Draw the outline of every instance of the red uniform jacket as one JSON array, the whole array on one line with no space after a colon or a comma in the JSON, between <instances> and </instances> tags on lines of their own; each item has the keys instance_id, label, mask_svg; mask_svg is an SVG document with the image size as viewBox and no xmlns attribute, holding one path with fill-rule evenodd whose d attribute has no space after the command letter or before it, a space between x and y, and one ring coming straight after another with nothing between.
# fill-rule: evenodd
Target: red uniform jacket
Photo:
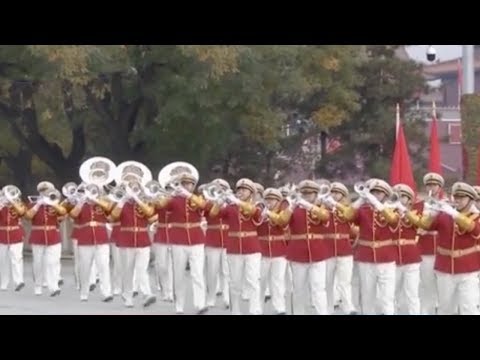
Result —
<instances>
[{"instance_id":1,"label":"red uniform jacket","mask_svg":"<svg viewBox=\"0 0 480 360\"><path fill-rule=\"evenodd\" d=\"M120 223L120 228L119 237L117 241L117 247L139 248L151 246L148 231L149 222L147 218L136 204L128 201L123 208L119 219Z\"/></svg>"},{"instance_id":2,"label":"red uniform jacket","mask_svg":"<svg viewBox=\"0 0 480 360\"><path fill-rule=\"evenodd\" d=\"M392 239L393 235L391 229L383 215L367 204L357 209L355 216L352 220L355 224L359 226L359 238L354 253L354 261L370 263L382 263L395 262L397 258L397 250Z\"/></svg>"},{"instance_id":3,"label":"red uniform jacket","mask_svg":"<svg viewBox=\"0 0 480 360\"><path fill-rule=\"evenodd\" d=\"M237 205L231 204L220 210L219 217L225 221L229 225L228 236L226 243L227 254L246 254L261 253L261 249L257 233L257 226L260 225L261 210L257 206L255 213L250 216L244 214Z\"/></svg>"},{"instance_id":4,"label":"red uniform jacket","mask_svg":"<svg viewBox=\"0 0 480 360\"><path fill-rule=\"evenodd\" d=\"M344 256L348 256L353 255L353 251L350 238L351 236L351 224L336 209L330 212L330 220L325 224L326 228L325 233L325 241L330 253L330 257Z\"/></svg>"},{"instance_id":5,"label":"red uniform jacket","mask_svg":"<svg viewBox=\"0 0 480 360\"><path fill-rule=\"evenodd\" d=\"M47 205L41 205L38 211L31 221L32 225L29 239L31 244L40 245L55 245L60 243L60 239L58 219L60 217L56 210L52 207ZM29 204L29 208L33 208L34 204Z\"/></svg>"},{"instance_id":6,"label":"red uniform jacket","mask_svg":"<svg viewBox=\"0 0 480 360\"><path fill-rule=\"evenodd\" d=\"M184 245L190 245L205 244L205 235L201 227L201 218L204 211L184 197L180 196L177 196L170 199L164 210L169 211L168 222L168 235L171 244Z\"/></svg>"},{"instance_id":7,"label":"red uniform jacket","mask_svg":"<svg viewBox=\"0 0 480 360\"><path fill-rule=\"evenodd\" d=\"M416 263L421 263L421 255L420 250L418 246L418 242L417 227L410 222L407 218L402 218L396 228L391 228L393 235L393 239L396 245L397 249L397 265L404 265Z\"/></svg>"},{"instance_id":8,"label":"red uniform jacket","mask_svg":"<svg viewBox=\"0 0 480 360\"><path fill-rule=\"evenodd\" d=\"M480 270L479 239L480 241L480 224L478 214L470 214L469 217L475 219L475 227L473 231L469 233L460 231L453 218L445 213L440 213L430 226L430 230L437 230L439 234L438 241L437 253L435 257L435 262L434 269L442 273L455 274L474 272Z\"/></svg>"},{"instance_id":9,"label":"red uniform jacket","mask_svg":"<svg viewBox=\"0 0 480 360\"><path fill-rule=\"evenodd\" d=\"M287 253L287 244L285 234L286 229L276 225L272 224L269 220L265 220L262 224L259 225L257 229L258 237L260 243L262 256L265 257L286 257Z\"/></svg>"},{"instance_id":10,"label":"red uniform jacket","mask_svg":"<svg viewBox=\"0 0 480 360\"><path fill-rule=\"evenodd\" d=\"M78 216L75 220L74 226L76 237L79 246L99 245L108 243L108 235L106 227L107 220L107 216L101 206L85 203L82 208Z\"/></svg>"},{"instance_id":11,"label":"red uniform jacket","mask_svg":"<svg viewBox=\"0 0 480 360\"><path fill-rule=\"evenodd\" d=\"M321 224L319 219L314 218L304 209L297 206L294 210L289 222L290 236L287 249L287 259L291 261L303 263L309 263L322 261L331 257L331 254L325 240L325 235L330 224L329 223Z\"/></svg>"},{"instance_id":12,"label":"red uniform jacket","mask_svg":"<svg viewBox=\"0 0 480 360\"><path fill-rule=\"evenodd\" d=\"M154 238L154 243L168 244L169 242L168 222L168 218L169 212L165 209L157 209L156 211L158 216L158 220L156 232Z\"/></svg>"},{"instance_id":13,"label":"red uniform jacket","mask_svg":"<svg viewBox=\"0 0 480 360\"><path fill-rule=\"evenodd\" d=\"M418 229L419 239L418 244L419 250L420 248L421 255L435 255L438 239L438 232L433 230L426 231L422 229ZM420 214L422 214L424 209L424 201L420 201L414 205L414 209Z\"/></svg>"},{"instance_id":14,"label":"red uniform jacket","mask_svg":"<svg viewBox=\"0 0 480 360\"><path fill-rule=\"evenodd\" d=\"M228 231L229 227L222 217L219 216L215 217L206 217L207 222L206 239L205 245L209 247L220 248L225 248L227 243L228 235ZM210 201L204 210L208 213L213 205Z\"/></svg>"},{"instance_id":15,"label":"red uniform jacket","mask_svg":"<svg viewBox=\"0 0 480 360\"><path fill-rule=\"evenodd\" d=\"M13 207L5 206L0 211L0 243L5 244L10 244L19 243L23 241L24 231L21 225L19 216Z\"/></svg>"}]
</instances>

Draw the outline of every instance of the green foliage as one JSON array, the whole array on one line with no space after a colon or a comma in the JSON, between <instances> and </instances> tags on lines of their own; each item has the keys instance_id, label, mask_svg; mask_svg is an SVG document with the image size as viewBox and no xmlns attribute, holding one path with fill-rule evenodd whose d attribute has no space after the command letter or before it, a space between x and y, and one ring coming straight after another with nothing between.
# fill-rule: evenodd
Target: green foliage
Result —
<instances>
[{"instance_id":1,"label":"green foliage","mask_svg":"<svg viewBox=\"0 0 480 360\"><path fill-rule=\"evenodd\" d=\"M477 184L478 174L477 163L479 142L480 116L480 96L476 94L470 95L463 95L461 101L461 109L462 129L463 143L467 156L468 162L467 160L468 166L466 172L465 181L471 184Z\"/></svg>"}]
</instances>

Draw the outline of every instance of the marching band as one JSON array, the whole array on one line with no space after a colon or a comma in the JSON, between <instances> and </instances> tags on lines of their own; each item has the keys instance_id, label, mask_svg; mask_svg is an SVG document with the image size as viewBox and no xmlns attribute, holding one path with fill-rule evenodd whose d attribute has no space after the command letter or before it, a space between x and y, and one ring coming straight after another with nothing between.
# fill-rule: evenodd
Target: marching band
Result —
<instances>
[{"instance_id":1,"label":"marching band","mask_svg":"<svg viewBox=\"0 0 480 360\"><path fill-rule=\"evenodd\" d=\"M304 180L296 185L286 185L281 188L267 188L246 178L238 180L233 190L227 181L220 179L198 186L199 174L194 166L185 162L175 162L165 166L154 181L151 171L141 163L130 160L117 165L107 158L95 157L84 162L79 171L81 184L66 183L61 192L46 180L37 185L38 196L31 196L24 203L20 189L10 184L0 190L0 290L6 291L11 279L17 292L24 288L23 267L24 221L32 222L28 240L32 247L34 294L40 296L46 284L51 297L60 296L61 274L61 246L59 223L69 220L73 226L74 274L81 302L86 302L98 279L103 301L107 303L120 295L126 307L133 307L136 294L141 293L143 307L149 307L157 301L155 293L159 291L159 301L172 303L177 314L184 314L188 281L192 282L194 308L197 314L204 314L217 305L237 315L242 313L242 301L248 301L248 313L254 315L267 314L265 305L270 299L274 314L334 314L338 308L344 314L402 314L415 315L454 314L480 314L480 188L461 182L454 183L450 196L446 196L444 180L439 174L429 173L423 179L427 196L422 200L406 183L393 186L378 178L355 184L353 194L340 182ZM155 287L150 284L149 263L153 255Z\"/></svg>"}]
</instances>

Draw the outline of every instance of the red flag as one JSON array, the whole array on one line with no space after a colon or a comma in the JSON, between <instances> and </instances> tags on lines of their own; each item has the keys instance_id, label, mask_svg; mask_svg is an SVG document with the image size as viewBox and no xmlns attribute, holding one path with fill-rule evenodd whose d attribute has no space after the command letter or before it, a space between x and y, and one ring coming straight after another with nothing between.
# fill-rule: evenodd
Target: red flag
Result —
<instances>
[{"instance_id":1,"label":"red flag","mask_svg":"<svg viewBox=\"0 0 480 360\"><path fill-rule=\"evenodd\" d=\"M442 176L441 162L440 151L440 145L438 135L436 113L435 103L433 103L433 108L431 125L430 134L430 145L429 164L428 168L430 172L434 172Z\"/></svg>"},{"instance_id":2,"label":"red flag","mask_svg":"<svg viewBox=\"0 0 480 360\"><path fill-rule=\"evenodd\" d=\"M411 187L414 192L416 192L416 185L414 180L413 173L409 156L407 144L402 124L399 124L398 135L395 146L393 157L391 170L390 175L390 183L392 186L401 183L405 184Z\"/></svg>"}]
</instances>

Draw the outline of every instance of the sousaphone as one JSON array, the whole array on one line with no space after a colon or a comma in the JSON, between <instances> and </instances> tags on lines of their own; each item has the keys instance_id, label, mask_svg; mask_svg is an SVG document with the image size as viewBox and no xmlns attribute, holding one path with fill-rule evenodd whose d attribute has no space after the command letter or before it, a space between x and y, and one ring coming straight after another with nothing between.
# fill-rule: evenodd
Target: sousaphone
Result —
<instances>
[{"instance_id":1,"label":"sousaphone","mask_svg":"<svg viewBox=\"0 0 480 360\"><path fill-rule=\"evenodd\" d=\"M80 177L85 184L93 184L102 187L112 182L114 179L116 169L116 165L109 159L104 157L94 157L85 161L81 166L79 172Z\"/></svg>"},{"instance_id":2,"label":"sousaphone","mask_svg":"<svg viewBox=\"0 0 480 360\"><path fill-rule=\"evenodd\" d=\"M158 177L158 181L161 186L165 189L169 186L174 188L179 186L182 180L183 179L188 178L192 180L197 184L199 179L199 175L198 171L194 166L189 163L185 162L172 162L160 170Z\"/></svg>"}]
</instances>

